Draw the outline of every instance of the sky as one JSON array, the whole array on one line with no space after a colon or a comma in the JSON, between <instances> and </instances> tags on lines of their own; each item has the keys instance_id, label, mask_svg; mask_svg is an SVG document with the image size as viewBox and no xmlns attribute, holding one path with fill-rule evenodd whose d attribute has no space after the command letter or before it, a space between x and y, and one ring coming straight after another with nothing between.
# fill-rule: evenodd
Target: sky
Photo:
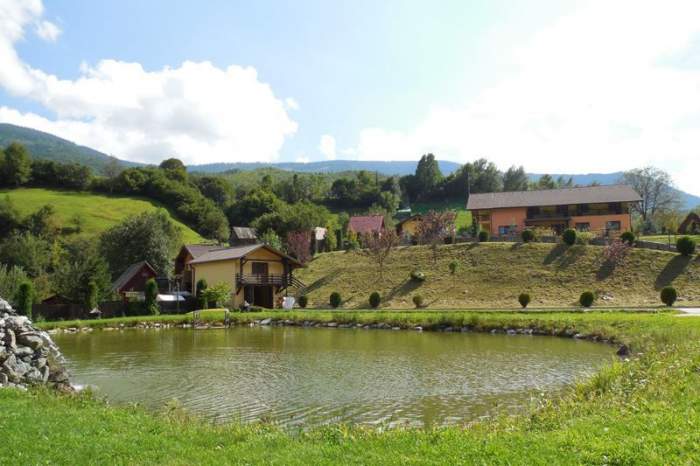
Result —
<instances>
[{"instance_id":1,"label":"sky","mask_svg":"<svg viewBox=\"0 0 700 466\"><path fill-rule=\"evenodd\" d=\"M461 164L484 156L503 169L520 164L533 173L601 173L652 165L668 170L680 188L700 195L700 1L450 0L315 1L149 0L94 1L82 0L0 0L0 120L49 132L127 160L154 163L174 155L189 164L247 161L311 161L335 159L416 160L426 152Z\"/></svg>"}]
</instances>

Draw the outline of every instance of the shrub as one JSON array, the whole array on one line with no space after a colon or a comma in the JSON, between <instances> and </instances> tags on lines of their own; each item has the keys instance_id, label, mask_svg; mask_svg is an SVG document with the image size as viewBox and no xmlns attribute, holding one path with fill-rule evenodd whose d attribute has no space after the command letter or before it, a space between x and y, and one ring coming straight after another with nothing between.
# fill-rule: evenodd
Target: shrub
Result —
<instances>
[{"instance_id":1,"label":"shrub","mask_svg":"<svg viewBox=\"0 0 700 466\"><path fill-rule=\"evenodd\" d=\"M535 239L535 235L533 231L530 229L526 229L521 232L521 237L523 241L523 242L527 243L532 241Z\"/></svg>"},{"instance_id":2,"label":"shrub","mask_svg":"<svg viewBox=\"0 0 700 466\"><path fill-rule=\"evenodd\" d=\"M575 229L569 228L564 231L562 235L562 239L564 243L570 246L572 246L576 243L577 237L577 232Z\"/></svg>"},{"instance_id":3,"label":"shrub","mask_svg":"<svg viewBox=\"0 0 700 466\"><path fill-rule=\"evenodd\" d=\"M208 309L208 303L206 297L205 292L208 286L206 279L201 279L196 282L196 294L198 301L199 307L202 309Z\"/></svg>"},{"instance_id":4,"label":"shrub","mask_svg":"<svg viewBox=\"0 0 700 466\"><path fill-rule=\"evenodd\" d=\"M420 271L415 270L411 272L410 277L412 281L419 282L424 282L426 278L424 273Z\"/></svg>"},{"instance_id":5,"label":"shrub","mask_svg":"<svg viewBox=\"0 0 700 466\"><path fill-rule=\"evenodd\" d=\"M595 300L595 296L593 292L589 291L586 291L582 293L580 297L579 302L582 306L588 308L592 306Z\"/></svg>"},{"instance_id":6,"label":"shrub","mask_svg":"<svg viewBox=\"0 0 700 466\"><path fill-rule=\"evenodd\" d=\"M684 256L690 256L694 253L696 248L696 244L694 240L687 236L683 236L677 240L676 247L678 252Z\"/></svg>"},{"instance_id":7,"label":"shrub","mask_svg":"<svg viewBox=\"0 0 700 466\"><path fill-rule=\"evenodd\" d=\"M490 236L488 232L484 230L480 230L478 234L478 238L479 242L486 242L488 241Z\"/></svg>"},{"instance_id":8,"label":"shrub","mask_svg":"<svg viewBox=\"0 0 700 466\"><path fill-rule=\"evenodd\" d=\"M579 244L583 245L587 245L591 243L591 241L595 238L595 234L591 232L585 231L581 232L577 232L577 238L576 242Z\"/></svg>"},{"instance_id":9,"label":"shrub","mask_svg":"<svg viewBox=\"0 0 700 466\"><path fill-rule=\"evenodd\" d=\"M332 292L330 295L329 299L329 303L331 307L336 308L340 306L342 300L339 292Z\"/></svg>"},{"instance_id":10,"label":"shrub","mask_svg":"<svg viewBox=\"0 0 700 466\"><path fill-rule=\"evenodd\" d=\"M457 261L453 261L449 263L449 266L450 274L453 275L455 274L458 267L458 263Z\"/></svg>"},{"instance_id":11,"label":"shrub","mask_svg":"<svg viewBox=\"0 0 700 466\"><path fill-rule=\"evenodd\" d=\"M423 302L424 304L423 297L420 295L414 295L412 299L413 302L416 308L420 308L423 307Z\"/></svg>"},{"instance_id":12,"label":"shrub","mask_svg":"<svg viewBox=\"0 0 700 466\"><path fill-rule=\"evenodd\" d=\"M26 316L32 319L32 307L34 295L33 286L30 281L26 281L21 284L20 285L17 292L16 300L18 308L17 311L21 314Z\"/></svg>"},{"instance_id":13,"label":"shrub","mask_svg":"<svg viewBox=\"0 0 700 466\"><path fill-rule=\"evenodd\" d=\"M299 296L298 303L301 308L306 308L306 307L308 303L308 297L305 295Z\"/></svg>"},{"instance_id":14,"label":"shrub","mask_svg":"<svg viewBox=\"0 0 700 466\"><path fill-rule=\"evenodd\" d=\"M626 231L621 234L620 239L622 242L626 243L631 246L633 246L636 239L636 237L634 233L630 231Z\"/></svg>"},{"instance_id":15,"label":"shrub","mask_svg":"<svg viewBox=\"0 0 700 466\"><path fill-rule=\"evenodd\" d=\"M522 308L526 308L532 299L528 293L521 293L518 298L518 300Z\"/></svg>"},{"instance_id":16,"label":"shrub","mask_svg":"<svg viewBox=\"0 0 700 466\"><path fill-rule=\"evenodd\" d=\"M151 278L146 282L145 287L145 300L144 302L145 306L145 310L147 314L155 315L159 315L160 313L159 307L157 301L158 290L158 286L155 279Z\"/></svg>"},{"instance_id":17,"label":"shrub","mask_svg":"<svg viewBox=\"0 0 700 466\"><path fill-rule=\"evenodd\" d=\"M670 307L674 304L677 299L678 295L676 289L672 287L668 286L662 289L660 294L660 298L663 303Z\"/></svg>"},{"instance_id":18,"label":"shrub","mask_svg":"<svg viewBox=\"0 0 700 466\"><path fill-rule=\"evenodd\" d=\"M381 297L379 293L375 291L375 292L371 293L369 297L369 303L372 308L376 308L379 307L381 301Z\"/></svg>"}]
</instances>

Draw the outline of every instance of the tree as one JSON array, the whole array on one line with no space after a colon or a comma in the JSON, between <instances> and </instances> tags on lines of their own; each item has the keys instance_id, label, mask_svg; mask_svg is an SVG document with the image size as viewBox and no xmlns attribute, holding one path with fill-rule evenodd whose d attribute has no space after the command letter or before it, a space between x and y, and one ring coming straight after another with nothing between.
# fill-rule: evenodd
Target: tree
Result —
<instances>
[{"instance_id":1,"label":"tree","mask_svg":"<svg viewBox=\"0 0 700 466\"><path fill-rule=\"evenodd\" d=\"M100 249L109 266L112 276L116 277L124 271L129 265L142 261L147 261L159 274L170 275L172 266L171 260L175 255L182 242L180 230L172 222L166 210L158 209L157 211L144 213L128 217L119 224L104 232L100 239Z\"/></svg>"},{"instance_id":2,"label":"tree","mask_svg":"<svg viewBox=\"0 0 700 466\"><path fill-rule=\"evenodd\" d=\"M110 292L111 279L108 266L100 251L99 241L94 239L79 237L65 243L54 272L51 276L51 286L54 292L64 297L74 303L82 303L90 310L97 306L92 303L108 296Z\"/></svg>"},{"instance_id":3,"label":"tree","mask_svg":"<svg viewBox=\"0 0 700 466\"><path fill-rule=\"evenodd\" d=\"M431 246L433 253L433 261L437 262L437 246L443 243L446 237L454 235L455 231L454 223L456 216L455 212L449 211L438 212L434 211L430 211L423 215L417 229L417 236L420 244L427 244Z\"/></svg>"},{"instance_id":4,"label":"tree","mask_svg":"<svg viewBox=\"0 0 700 466\"><path fill-rule=\"evenodd\" d=\"M679 206L680 200L678 192L674 189L672 179L668 173L654 167L646 167L628 171L623 174L622 178L622 182L633 187L642 198L641 202L633 205L633 209L638 212L644 221L652 217L659 211L676 209Z\"/></svg>"},{"instance_id":5,"label":"tree","mask_svg":"<svg viewBox=\"0 0 700 466\"><path fill-rule=\"evenodd\" d=\"M0 182L10 186L17 187L26 183L30 179L31 173L31 160L27 149L21 144L13 141L4 151L4 160L2 164L2 177Z\"/></svg>"},{"instance_id":6,"label":"tree","mask_svg":"<svg viewBox=\"0 0 700 466\"><path fill-rule=\"evenodd\" d=\"M436 189L443 179L443 175L439 167L438 162L433 154L429 153L422 156L417 165L415 173L415 181L420 190L418 197L426 198Z\"/></svg>"},{"instance_id":7,"label":"tree","mask_svg":"<svg viewBox=\"0 0 700 466\"><path fill-rule=\"evenodd\" d=\"M272 230L268 228L263 234L259 236L259 240L264 244L266 244L271 247L278 250L283 251L283 246L281 238Z\"/></svg>"},{"instance_id":8,"label":"tree","mask_svg":"<svg viewBox=\"0 0 700 466\"><path fill-rule=\"evenodd\" d=\"M114 157L110 157L108 161L103 170L103 173L108 180L113 180L118 177L123 170L123 168L119 160Z\"/></svg>"},{"instance_id":9,"label":"tree","mask_svg":"<svg viewBox=\"0 0 700 466\"><path fill-rule=\"evenodd\" d=\"M199 189L204 196L212 200L215 204L221 208L227 207L232 201L234 197L233 187L222 177L206 176L197 179L196 183Z\"/></svg>"},{"instance_id":10,"label":"tree","mask_svg":"<svg viewBox=\"0 0 700 466\"><path fill-rule=\"evenodd\" d=\"M163 160L159 166L160 169L164 170L169 178L174 179L181 181L186 181L188 176L186 168L182 161L176 158L168 158L170 159Z\"/></svg>"},{"instance_id":11,"label":"tree","mask_svg":"<svg viewBox=\"0 0 700 466\"><path fill-rule=\"evenodd\" d=\"M304 264L311 259L311 232L307 230L308 231L297 231L288 233L286 243L288 252L300 262Z\"/></svg>"},{"instance_id":12,"label":"tree","mask_svg":"<svg viewBox=\"0 0 700 466\"><path fill-rule=\"evenodd\" d=\"M369 233L362 235L361 240L364 248L364 252L369 255L378 266L379 278L383 281L384 266L392 251L399 243L399 237L394 228L383 229L377 233Z\"/></svg>"},{"instance_id":13,"label":"tree","mask_svg":"<svg viewBox=\"0 0 700 466\"><path fill-rule=\"evenodd\" d=\"M528 189L528 178L523 166L517 167L512 165L503 175L503 191L524 191Z\"/></svg>"},{"instance_id":14,"label":"tree","mask_svg":"<svg viewBox=\"0 0 700 466\"><path fill-rule=\"evenodd\" d=\"M22 221L20 212L15 206L8 194L7 194L4 198L0 198L0 237L5 237L20 227Z\"/></svg>"},{"instance_id":15,"label":"tree","mask_svg":"<svg viewBox=\"0 0 700 466\"><path fill-rule=\"evenodd\" d=\"M4 298L11 302L12 305L16 306L17 302L15 300L18 291L21 284L28 281L29 279L27 275L21 267L15 266L11 266L0 264L0 298Z\"/></svg>"},{"instance_id":16,"label":"tree","mask_svg":"<svg viewBox=\"0 0 700 466\"><path fill-rule=\"evenodd\" d=\"M35 278L45 273L50 263L51 255L51 243L45 239L34 236L28 233L14 233L0 243L0 262L8 265L21 267L31 278Z\"/></svg>"},{"instance_id":17,"label":"tree","mask_svg":"<svg viewBox=\"0 0 700 466\"><path fill-rule=\"evenodd\" d=\"M231 226L249 226L255 220L265 214L276 212L280 210L284 204L274 193L261 189L255 189L233 204L225 211Z\"/></svg>"},{"instance_id":18,"label":"tree","mask_svg":"<svg viewBox=\"0 0 700 466\"><path fill-rule=\"evenodd\" d=\"M28 217L25 222L27 230L32 234L38 237L43 237L49 239L53 239L59 235L61 231L61 224L55 209L52 205L48 204L40 208Z\"/></svg>"},{"instance_id":19,"label":"tree","mask_svg":"<svg viewBox=\"0 0 700 466\"><path fill-rule=\"evenodd\" d=\"M227 305L231 298L231 293L232 293L230 285L224 282L221 282L207 288L204 292L204 298L209 302L213 302L215 307L219 308Z\"/></svg>"},{"instance_id":20,"label":"tree","mask_svg":"<svg viewBox=\"0 0 700 466\"><path fill-rule=\"evenodd\" d=\"M157 283L154 278L151 278L145 282L144 298L144 302L145 310L148 314L153 315L160 315L160 310L157 301L158 291L158 287Z\"/></svg>"},{"instance_id":21,"label":"tree","mask_svg":"<svg viewBox=\"0 0 700 466\"><path fill-rule=\"evenodd\" d=\"M207 281L204 279L199 279L196 283L196 296L198 300L200 308L205 309L209 306L207 301L205 292L208 287Z\"/></svg>"},{"instance_id":22,"label":"tree","mask_svg":"<svg viewBox=\"0 0 700 466\"><path fill-rule=\"evenodd\" d=\"M32 319L32 307L34 298L34 294L33 287L31 281L25 281L20 285L16 296L16 300L18 308L17 311L21 314L26 316Z\"/></svg>"},{"instance_id":23,"label":"tree","mask_svg":"<svg viewBox=\"0 0 700 466\"><path fill-rule=\"evenodd\" d=\"M550 174L544 174L534 183L533 188L536 190L546 190L553 189L557 188L557 184Z\"/></svg>"}]
</instances>

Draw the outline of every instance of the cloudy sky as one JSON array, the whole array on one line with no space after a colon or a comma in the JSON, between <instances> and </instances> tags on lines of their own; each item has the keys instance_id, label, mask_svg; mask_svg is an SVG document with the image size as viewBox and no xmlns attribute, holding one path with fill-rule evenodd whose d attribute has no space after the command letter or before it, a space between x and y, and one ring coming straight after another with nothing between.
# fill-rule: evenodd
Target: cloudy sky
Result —
<instances>
[{"instance_id":1,"label":"cloudy sky","mask_svg":"<svg viewBox=\"0 0 700 466\"><path fill-rule=\"evenodd\" d=\"M486 156L504 169L515 163L533 172L568 173L609 172L650 164L670 170L680 188L700 195L700 2L535 0L431 1L243 1L125 0L116 1L0 0L0 120L40 129L131 161L156 162L173 155L190 163L348 159L383 160L414 160L427 151L459 163Z\"/></svg>"}]
</instances>

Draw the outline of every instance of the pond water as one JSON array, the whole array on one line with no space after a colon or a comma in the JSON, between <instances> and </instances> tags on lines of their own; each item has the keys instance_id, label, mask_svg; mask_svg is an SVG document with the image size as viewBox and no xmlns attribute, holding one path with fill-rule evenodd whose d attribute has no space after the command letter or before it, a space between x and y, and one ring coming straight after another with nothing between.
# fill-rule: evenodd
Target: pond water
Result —
<instances>
[{"instance_id":1,"label":"pond water","mask_svg":"<svg viewBox=\"0 0 700 466\"><path fill-rule=\"evenodd\" d=\"M57 334L55 339L66 356L74 383L90 385L97 394L115 402L137 402L151 409L161 409L169 401L177 399L187 410L214 421L274 421L286 427L305 427L340 422L394 427L399 425L428 426L465 423L504 410L511 412L527 409L544 391L549 395L576 381L589 376L613 358L614 349L605 345L576 340L550 337L378 330L281 327L237 327L232 329L188 330L181 329L105 331L81 334Z\"/></svg>"}]
</instances>

